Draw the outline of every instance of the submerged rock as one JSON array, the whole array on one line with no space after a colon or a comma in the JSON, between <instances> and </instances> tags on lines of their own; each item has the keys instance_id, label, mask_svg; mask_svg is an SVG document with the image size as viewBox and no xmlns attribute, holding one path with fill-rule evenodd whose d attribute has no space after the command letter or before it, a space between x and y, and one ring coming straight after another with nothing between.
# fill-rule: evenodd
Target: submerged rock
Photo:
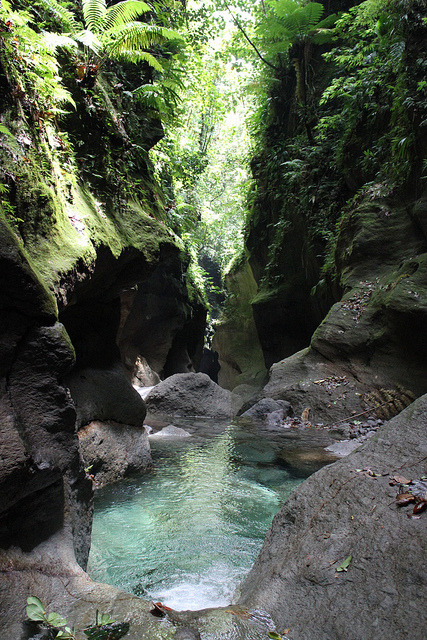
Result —
<instances>
[{"instance_id":1,"label":"submerged rock","mask_svg":"<svg viewBox=\"0 0 427 640\"><path fill-rule=\"evenodd\" d=\"M174 640L200 640L201 637L199 632L189 628L182 628L177 631L174 636Z\"/></svg>"},{"instance_id":2,"label":"submerged rock","mask_svg":"<svg viewBox=\"0 0 427 640\"><path fill-rule=\"evenodd\" d=\"M194 416L213 417L224 419L235 416L243 403L242 399L231 392L220 387L205 374L199 373L189 373L185 374L175 374L154 387L146 398L147 411L150 415L159 414L182 416Z\"/></svg>"},{"instance_id":3,"label":"submerged rock","mask_svg":"<svg viewBox=\"0 0 427 640\"><path fill-rule=\"evenodd\" d=\"M184 438L192 436L189 432L173 425L168 425L159 431L148 436L152 440L167 438L173 439L174 438Z\"/></svg>"},{"instance_id":4,"label":"submerged rock","mask_svg":"<svg viewBox=\"0 0 427 640\"><path fill-rule=\"evenodd\" d=\"M407 478L418 479L424 474L427 451L427 396L426 394L385 425L357 451L314 474L291 495L275 518L256 563L241 587L239 601L243 606L263 608L270 612L278 629L291 628L291 640L340 640L344 638L386 640L402 638L421 640L425 637L425 595L426 577L422 570L427 552L425 529L427 513L413 516L413 505L396 507L396 495L400 490L398 486L390 486L390 477L397 472ZM337 571L345 559L349 562L345 570Z\"/></svg>"},{"instance_id":5,"label":"submerged rock","mask_svg":"<svg viewBox=\"0 0 427 640\"><path fill-rule=\"evenodd\" d=\"M336 461L338 454L322 447L313 447L310 449L296 449L289 448L281 450L277 457L280 461L289 471L293 476L305 478L326 465Z\"/></svg>"},{"instance_id":6,"label":"submerged rock","mask_svg":"<svg viewBox=\"0 0 427 640\"><path fill-rule=\"evenodd\" d=\"M131 473L144 471L151 466L151 456L147 433L145 428L137 427L111 422L105 423L97 421L93 421L78 432L79 442L83 459L88 472L94 479L97 487L114 482Z\"/></svg>"}]
</instances>

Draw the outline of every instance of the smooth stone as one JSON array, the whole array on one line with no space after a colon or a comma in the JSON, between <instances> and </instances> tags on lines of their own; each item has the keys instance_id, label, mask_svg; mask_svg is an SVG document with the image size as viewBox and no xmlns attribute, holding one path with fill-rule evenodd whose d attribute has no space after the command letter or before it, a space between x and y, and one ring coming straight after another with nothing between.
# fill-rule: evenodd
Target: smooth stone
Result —
<instances>
[{"instance_id":1,"label":"smooth stone","mask_svg":"<svg viewBox=\"0 0 427 640\"><path fill-rule=\"evenodd\" d=\"M159 431L154 433L150 433L149 436L150 440L162 439L167 438L186 438L192 436L189 432L181 428L175 426L171 424L165 427Z\"/></svg>"}]
</instances>

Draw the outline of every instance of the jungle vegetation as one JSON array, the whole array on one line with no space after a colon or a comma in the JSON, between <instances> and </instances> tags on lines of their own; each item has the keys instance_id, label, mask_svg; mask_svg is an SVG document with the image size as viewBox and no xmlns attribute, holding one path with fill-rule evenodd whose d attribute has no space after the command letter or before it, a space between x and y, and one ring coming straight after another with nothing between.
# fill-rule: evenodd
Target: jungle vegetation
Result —
<instances>
[{"instance_id":1,"label":"jungle vegetation","mask_svg":"<svg viewBox=\"0 0 427 640\"><path fill-rule=\"evenodd\" d=\"M289 223L286 212L291 203L299 203L309 229L309 237L322 259L324 275L333 272L331 257L338 224L350 201L368 189L391 192L423 178L422 144L426 122L427 61L425 57L426 9L424 0L384 0L309 2L302 0L128 0L118 2L102 0L34 0L3 0L0 7L0 56L2 87L9 86L22 104L24 114L36 130L53 129L72 158L76 151L66 132L67 117L76 107L69 77L95 102L102 74L114 71L133 78L131 89L124 89L128 110L137 105L162 124L163 137L149 153L160 186L162 221L185 241L192 256L196 278L206 276L197 265L206 254L225 272L231 261L244 253L244 238L266 209L274 209L274 216L265 216L265 224L270 226L268 264L263 278L272 285L283 276L276 270L275 255ZM0 172L0 204L2 213L13 220L7 176ZM0 143L12 135L0 112Z\"/></svg>"}]
</instances>

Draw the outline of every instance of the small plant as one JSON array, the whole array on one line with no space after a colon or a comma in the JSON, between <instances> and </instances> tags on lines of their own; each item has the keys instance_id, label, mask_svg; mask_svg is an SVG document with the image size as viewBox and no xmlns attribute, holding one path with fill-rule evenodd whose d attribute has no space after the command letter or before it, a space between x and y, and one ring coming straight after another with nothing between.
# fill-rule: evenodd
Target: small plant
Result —
<instances>
[{"instance_id":1,"label":"small plant","mask_svg":"<svg viewBox=\"0 0 427 640\"><path fill-rule=\"evenodd\" d=\"M29 596L27 600L26 612L28 619L39 624L44 629L48 630L49 634L49 639L61 638L63 640L79 640L72 629L68 626L65 618L54 612L48 612L40 599L34 596ZM106 614L99 614L97 610L95 624L84 629L84 633L89 640L120 640L129 630L129 623L121 623L115 622Z\"/></svg>"}]
</instances>

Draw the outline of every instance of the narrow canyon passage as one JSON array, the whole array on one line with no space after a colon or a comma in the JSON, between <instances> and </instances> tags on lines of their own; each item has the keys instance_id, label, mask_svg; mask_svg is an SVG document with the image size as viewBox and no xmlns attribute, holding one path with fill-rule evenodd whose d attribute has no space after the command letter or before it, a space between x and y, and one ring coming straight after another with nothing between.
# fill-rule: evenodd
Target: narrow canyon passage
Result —
<instances>
[{"instance_id":1,"label":"narrow canyon passage","mask_svg":"<svg viewBox=\"0 0 427 640\"><path fill-rule=\"evenodd\" d=\"M427 199L425 191L427 135L427 29L425 0L150 0L146 3L133 0L1 0L0 5L0 640L409 640L425 640L427 481Z\"/></svg>"}]
</instances>

